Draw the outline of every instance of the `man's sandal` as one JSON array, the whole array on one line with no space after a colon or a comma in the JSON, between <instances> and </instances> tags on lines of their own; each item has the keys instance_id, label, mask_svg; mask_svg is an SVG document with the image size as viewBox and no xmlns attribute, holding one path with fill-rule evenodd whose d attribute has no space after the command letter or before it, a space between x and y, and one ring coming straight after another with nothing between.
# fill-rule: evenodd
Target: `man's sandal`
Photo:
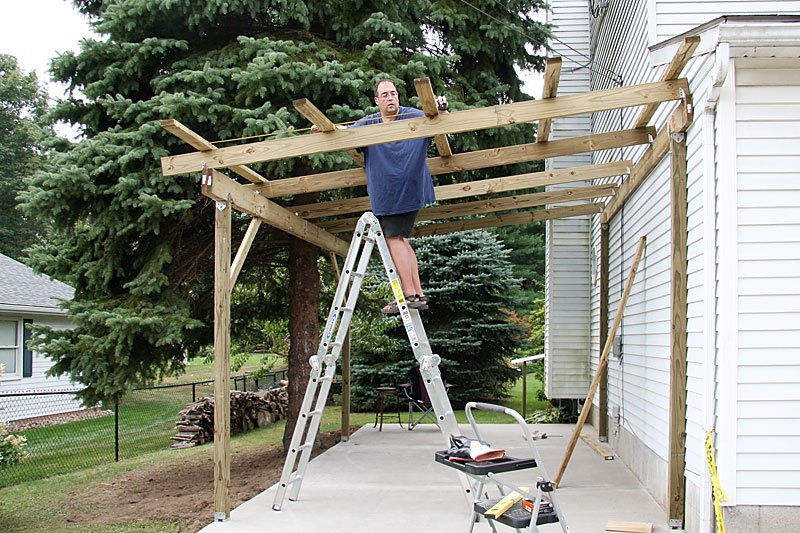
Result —
<instances>
[{"instance_id":1,"label":"man's sandal","mask_svg":"<svg viewBox=\"0 0 800 533\"><path fill-rule=\"evenodd\" d=\"M415 294L416 295L409 295L404 297L408 308L418 310L424 310L428 309L427 301L427 297L421 297ZM396 301L392 301L380 310L385 314L399 314L399 308Z\"/></svg>"}]
</instances>

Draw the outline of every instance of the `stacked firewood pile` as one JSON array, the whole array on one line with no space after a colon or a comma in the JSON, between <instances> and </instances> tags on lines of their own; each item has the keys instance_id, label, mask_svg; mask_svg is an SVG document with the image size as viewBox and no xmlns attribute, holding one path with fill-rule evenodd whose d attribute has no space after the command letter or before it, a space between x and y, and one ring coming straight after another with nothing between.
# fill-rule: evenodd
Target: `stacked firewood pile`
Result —
<instances>
[{"instance_id":1,"label":"stacked firewood pile","mask_svg":"<svg viewBox=\"0 0 800 533\"><path fill-rule=\"evenodd\" d=\"M230 412L231 434L248 431L258 427L263 427L285 418L288 408L288 398L286 382L281 380L279 387L252 392L231 391L231 403ZM214 435L214 396L208 396L200 400L189 404L184 409L180 411L181 419L176 425L178 433L169 439L177 441L171 445L172 449L186 448L213 441Z\"/></svg>"}]
</instances>

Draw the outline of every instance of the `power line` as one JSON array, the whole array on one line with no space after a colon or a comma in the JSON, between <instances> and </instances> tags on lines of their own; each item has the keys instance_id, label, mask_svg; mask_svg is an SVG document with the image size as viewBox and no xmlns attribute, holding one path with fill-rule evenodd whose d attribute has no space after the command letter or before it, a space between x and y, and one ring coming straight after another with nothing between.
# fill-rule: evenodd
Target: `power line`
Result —
<instances>
[{"instance_id":1,"label":"power line","mask_svg":"<svg viewBox=\"0 0 800 533\"><path fill-rule=\"evenodd\" d=\"M568 44L554 36L550 36L551 39L559 43L565 47L588 60L588 63L582 64L571 58L567 57L565 59L574 63L579 66L575 70L582 68L587 68L592 72L596 74L607 78L620 85L622 84L622 77L614 71L607 67L599 65L605 70L612 75L598 71L592 67L593 59L582 52L574 48ZM458 0L462 3L495 21L508 28L521 34L531 41L535 42L536 40L516 26L499 19L468 2L467 0ZM490 0L501 8L505 8L495 0Z\"/></svg>"}]
</instances>

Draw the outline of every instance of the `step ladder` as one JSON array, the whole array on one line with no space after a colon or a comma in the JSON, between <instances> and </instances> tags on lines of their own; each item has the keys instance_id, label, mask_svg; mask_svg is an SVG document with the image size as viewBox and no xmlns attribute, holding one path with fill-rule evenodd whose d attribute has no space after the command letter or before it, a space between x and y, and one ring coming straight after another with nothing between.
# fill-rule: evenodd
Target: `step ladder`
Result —
<instances>
[{"instance_id":1,"label":"step ladder","mask_svg":"<svg viewBox=\"0 0 800 533\"><path fill-rule=\"evenodd\" d=\"M280 510L287 492L290 501L297 500L320 424L321 418L335 373L337 364L371 255L376 244L385 268L414 356L417 361L441 431L445 445L449 446L449 435L458 435L460 431L439 370L440 357L432 352L426 333L417 310L409 308L403 296L402 287L377 217L372 212L366 212L360 217L354 232L317 353L309 358L311 369L310 377L290 445L273 505L275 512ZM472 502L471 487L465 475L460 477L465 496Z\"/></svg>"},{"instance_id":2,"label":"step ladder","mask_svg":"<svg viewBox=\"0 0 800 533\"><path fill-rule=\"evenodd\" d=\"M537 533L540 525L558 523L564 533L570 532L558 502L554 485L546 473L542 460L526 422L517 411L503 406L479 402L468 402L464 408L476 439L482 440L477 424L472 413L473 408L512 416L521 427L531 455L521 458L506 456L497 459L475 462L451 462L446 450L435 453L435 461L466 474L471 481L472 494L476 497L470 505L470 513L466 533L472 533L478 519L486 519L492 531L496 533L495 523L503 524L519 531ZM515 479L527 473L531 478L524 488L511 482L508 475L517 472ZM483 490L489 484L494 485L499 493L499 497L493 497ZM509 498L509 490L521 495L527 495L525 499Z\"/></svg>"}]
</instances>

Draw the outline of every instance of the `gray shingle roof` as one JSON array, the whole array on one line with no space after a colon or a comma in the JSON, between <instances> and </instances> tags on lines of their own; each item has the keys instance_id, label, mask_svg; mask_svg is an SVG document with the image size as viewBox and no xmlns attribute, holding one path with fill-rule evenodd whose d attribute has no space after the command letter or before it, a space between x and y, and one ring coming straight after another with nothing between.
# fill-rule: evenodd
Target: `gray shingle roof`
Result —
<instances>
[{"instance_id":1,"label":"gray shingle roof","mask_svg":"<svg viewBox=\"0 0 800 533\"><path fill-rule=\"evenodd\" d=\"M43 275L36 274L32 269L19 262L4 255L0 254L0 310L11 311L24 311L58 313L63 313L58 304L58 299L70 300L75 290L68 285Z\"/></svg>"}]
</instances>

